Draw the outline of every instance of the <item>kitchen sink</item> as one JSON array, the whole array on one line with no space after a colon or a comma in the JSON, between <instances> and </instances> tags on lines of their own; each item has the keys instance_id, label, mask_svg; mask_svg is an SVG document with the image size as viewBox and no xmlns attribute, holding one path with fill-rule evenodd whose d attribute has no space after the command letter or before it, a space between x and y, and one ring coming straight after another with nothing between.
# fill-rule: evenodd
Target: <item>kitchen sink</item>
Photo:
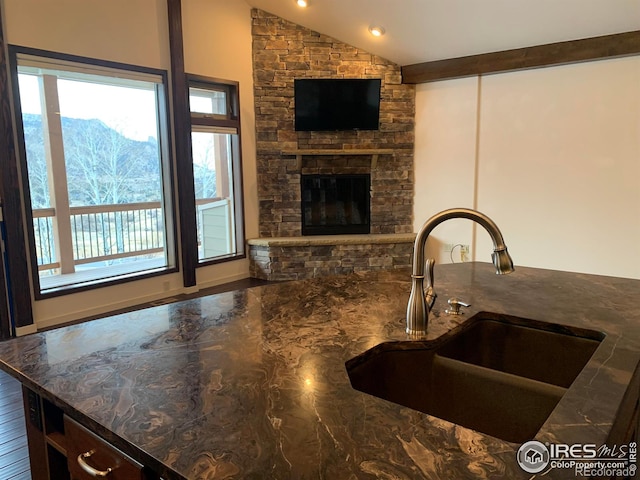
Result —
<instances>
[{"instance_id":1,"label":"kitchen sink","mask_svg":"<svg viewBox=\"0 0 640 480\"><path fill-rule=\"evenodd\" d=\"M604 336L603 333L582 329L577 332L569 331L561 326L536 322L537 326L513 323L515 319L511 321L482 315L438 349L438 354L445 357L503 372L568 388L598 347Z\"/></svg>"},{"instance_id":2,"label":"kitchen sink","mask_svg":"<svg viewBox=\"0 0 640 480\"><path fill-rule=\"evenodd\" d=\"M440 339L430 342L399 342L382 344L347 362L346 366L351 383L355 389L378 397L508 441L521 443L534 437L571 384L587 363L604 337L602 333L584 329L570 330L563 326L480 312L463 325Z\"/></svg>"}]
</instances>

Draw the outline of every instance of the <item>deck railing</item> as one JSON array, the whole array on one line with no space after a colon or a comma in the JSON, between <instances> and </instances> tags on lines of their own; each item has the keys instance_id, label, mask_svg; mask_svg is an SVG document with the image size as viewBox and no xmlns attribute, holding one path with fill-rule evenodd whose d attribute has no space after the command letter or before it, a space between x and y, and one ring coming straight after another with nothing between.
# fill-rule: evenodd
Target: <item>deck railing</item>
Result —
<instances>
[{"instance_id":1,"label":"deck railing","mask_svg":"<svg viewBox=\"0 0 640 480\"><path fill-rule=\"evenodd\" d=\"M69 226L68 232L59 232L55 208L36 209L32 210L36 253L40 274L73 273L77 265L102 262L107 266L111 263L120 263L125 259L131 257L152 258L165 251L165 228L161 202L140 202L142 203L112 204L95 206L69 207L69 222L59 222ZM196 199L196 205L206 204L220 199L216 198ZM65 248L74 255L60 255L61 250ZM202 228L197 226L199 236ZM198 238L199 246L202 239Z\"/></svg>"},{"instance_id":2,"label":"deck railing","mask_svg":"<svg viewBox=\"0 0 640 480\"><path fill-rule=\"evenodd\" d=\"M126 258L135 257L153 258L165 250L165 228L161 202L142 202L135 203L77 207L70 207L69 232L59 232L55 208L36 209L32 210L38 268L41 274L61 272L66 273L74 272L76 266L95 262L120 263ZM219 198L196 199L196 205L207 204ZM65 248L72 252L73 256L58 254Z\"/></svg>"},{"instance_id":3,"label":"deck railing","mask_svg":"<svg viewBox=\"0 0 640 480\"><path fill-rule=\"evenodd\" d=\"M163 252L165 244L164 224L162 210L160 202L137 203L91 206L70 208L70 221L71 231L65 235L57 231L55 209L51 208L33 210L34 235L39 271L45 271L59 269L63 271L73 271L76 265L98 262L111 262L128 257L151 255ZM62 265L57 253L69 240L73 255L73 267Z\"/></svg>"}]
</instances>

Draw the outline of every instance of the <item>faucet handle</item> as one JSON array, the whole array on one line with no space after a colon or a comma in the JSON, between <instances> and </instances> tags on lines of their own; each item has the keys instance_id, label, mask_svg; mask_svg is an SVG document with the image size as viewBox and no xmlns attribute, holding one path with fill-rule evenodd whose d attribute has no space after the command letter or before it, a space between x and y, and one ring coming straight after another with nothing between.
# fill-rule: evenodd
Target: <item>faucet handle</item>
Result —
<instances>
[{"instance_id":1,"label":"faucet handle","mask_svg":"<svg viewBox=\"0 0 640 480\"><path fill-rule=\"evenodd\" d=\"M437 297L434 287L434 271L435 259L430 258L425 261L425 278L426 280L425 297L429 310L432 309Z\"/></svg>"},{"instance_id":2,"label":"faucet handle","mask_svg":"<svg viewBox=\"0 0 640 480\"><path fill-rule=\"evenodd\" d=\"M448 304L449 304L451 308L445 309L445 313L452 315L461 315L464 313L461 309L461 307L470 307L471 305L467 303L461 301L454 297L448 300Z\"/></svg>"}]
</instances>

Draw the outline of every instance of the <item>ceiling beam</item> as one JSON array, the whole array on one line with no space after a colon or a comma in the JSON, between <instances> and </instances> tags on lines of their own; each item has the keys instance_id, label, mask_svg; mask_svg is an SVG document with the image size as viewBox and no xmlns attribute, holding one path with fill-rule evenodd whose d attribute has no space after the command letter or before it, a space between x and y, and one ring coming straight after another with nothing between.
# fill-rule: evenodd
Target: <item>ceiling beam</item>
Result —
<instances>
[{"instance_id":1,"label":"ceiling beam","mask_svg":"<svg viewBox=\"0 0 640 480\"><path fill-rule=\"evenodd\" d=\"M412 84L425 83L433 81L541 67L637 54L640 54L640 30L629 32L542 45L469 56L421 63L402 67L402 73L403 83Z\"/></svg>"}]
</instances>

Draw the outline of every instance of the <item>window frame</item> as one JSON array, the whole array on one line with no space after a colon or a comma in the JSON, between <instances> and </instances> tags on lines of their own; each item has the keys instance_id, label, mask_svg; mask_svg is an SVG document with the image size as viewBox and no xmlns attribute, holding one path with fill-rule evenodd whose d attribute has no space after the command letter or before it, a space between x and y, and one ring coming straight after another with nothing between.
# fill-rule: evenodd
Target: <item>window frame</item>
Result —
<instances>
[{"instance_id":1,"label":"window frame","mask_svg":"<svg viewBox=\"0 0 640 480\"><path fill-rule=\"evenodd\" d=\"M25 215L26 247L29 261L34 299L40 300L77 293L159 276L179 271L174 179L172 136L168 114L169 110L169 98L168 73L164 70L85 57L14 45L8 45L9 70L11 81L15 132L17 141L17 153L18 167L21 177L20 194ZM42 291L39 276L30 192L25 140L22 118L22 111L18 81L18 55L25 55L47 59L57 62L70 62L75 64L88 66L88 70L98 68L157 76L162 82L156 84L156 105L159 131L158 146L160 157L162 201L164 211L166 252L168 261L166 266L155 269L101 278L81 283L63 286Z\"/></svg>"},{"instance_id":2,"label":"window frame","mask_svg":"<svg viewBox=\"0 0 640 480\"><path fill-rule=\"evenodd\" d=\"M192 74L186 74L187 80L187 97L191 88L196 88L200 90L225 91L227 115L206 114L199 112L191 112L189 106L189 137L193 131L193 127L213 128L217 127L235 129L236 133L231 136L231 142L232 156L231 160L234 214L234 229L236 252L228 255L200 260L197 249L194 253L196 269L203 267L246 258L245 220L244 201L243 172L239 94L239 82L214 78ZM192 151L191 156L191 166L193 170Z\"/></svg>"}]
</instances>

